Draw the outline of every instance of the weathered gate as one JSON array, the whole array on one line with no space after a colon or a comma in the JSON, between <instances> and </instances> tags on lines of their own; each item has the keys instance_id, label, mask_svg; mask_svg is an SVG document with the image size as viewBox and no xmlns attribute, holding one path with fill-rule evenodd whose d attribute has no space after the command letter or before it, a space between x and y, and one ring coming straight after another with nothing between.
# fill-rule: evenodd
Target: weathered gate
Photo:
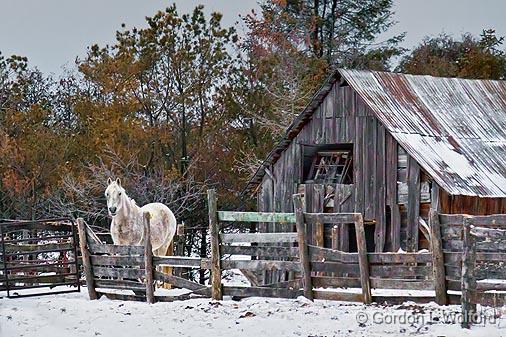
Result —
<instances>
[{"instance_id":1,"label":"weathered gate","mask_svg":"<svg viewBox=\"0 0 506 337\"><path fill-rule=\"evenodd\" d=\"M77 234L73 220L66 218L30 221L8 220L0 220L0 290L5 290L8 298L72 292L80 291L77 245ZM43 288L53 289L58 286L69 286L74 288L69 289L44 291ZM25 291L29 289L38 289L42 291Z\"/></svg>"}]
</instances>

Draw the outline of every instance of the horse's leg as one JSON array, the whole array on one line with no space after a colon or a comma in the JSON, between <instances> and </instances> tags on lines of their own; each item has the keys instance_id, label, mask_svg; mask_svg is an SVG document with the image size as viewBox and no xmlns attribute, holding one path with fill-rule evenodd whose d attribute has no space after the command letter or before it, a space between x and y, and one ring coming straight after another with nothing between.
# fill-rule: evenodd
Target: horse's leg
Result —
<instances>
[{"instance_id":1,"label":"horse's leg","mask_svg":"<svg viewBox=\"0 0 506 337\"><path fill-rule=\"evenodd\" d=\"M168 246L164 245L165 250L166 251L162 253L166 256L173 256L173 242L172 240ZM162 272L169 275L173 275L172 274L173 267L169 266L163 266L162 268ZM163 283L163 288L167 289L171 289L172 288L170 284L168 283Z\"/></svg>"}]
</instances>

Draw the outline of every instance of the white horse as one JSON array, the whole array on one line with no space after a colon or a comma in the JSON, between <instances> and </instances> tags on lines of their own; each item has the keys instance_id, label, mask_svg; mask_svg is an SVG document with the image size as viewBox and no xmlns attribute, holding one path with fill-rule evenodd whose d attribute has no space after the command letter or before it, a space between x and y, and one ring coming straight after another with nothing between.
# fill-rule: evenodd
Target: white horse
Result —
<instances>
[{"instance_id":1,"label":"white horse","mask_svg":"<svg viewBox=\"0 0 506 337\"><path fill-rule=\"evenodd\" d=\"M150 215L150 237L152 246L153 254L157 256L173 255L168 251L176 231L176 219L172 211L165 205L161 203L149 203L140 208L134 200L129 197L122 186L119 178L114 181L109 178L105 194L107 201L108 212L112 219L110 231L114 244L119 245L142 245L144 242L143 234L144 230L143 221L143 214L148 211Z\"/></svg>"}]
</instances>

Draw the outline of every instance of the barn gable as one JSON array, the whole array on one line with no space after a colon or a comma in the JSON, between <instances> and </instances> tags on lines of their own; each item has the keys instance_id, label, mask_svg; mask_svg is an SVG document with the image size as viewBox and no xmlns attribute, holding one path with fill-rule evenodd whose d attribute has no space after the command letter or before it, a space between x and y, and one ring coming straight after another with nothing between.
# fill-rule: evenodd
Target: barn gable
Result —
<instances>
[{"instance_id":1,"label":"barn gable","mask_svg":"<svg viewBox=\"0 0 506 337\"><path fill-rule=\"evenodd\" d=\"M501 198L506 197L506 163L503 159L506 155L506 81L472 80L365 71L345 70L340 69L330 76L313 98L307 107L288 129L284 138L273 150L247 185L247 190L253 189L261 180L265 172L265 168L273 164L310 119L312 114L326 107L321 107L321 103L338 105L344 101L330 102L336 98L325 99L328 94L333 95L332 90L336 83L348 83L394 138L446 192L452 195L460 195ZM322 132L332 133L336 129L329 125L330 130Z\"/></svg>"}]
</instances>

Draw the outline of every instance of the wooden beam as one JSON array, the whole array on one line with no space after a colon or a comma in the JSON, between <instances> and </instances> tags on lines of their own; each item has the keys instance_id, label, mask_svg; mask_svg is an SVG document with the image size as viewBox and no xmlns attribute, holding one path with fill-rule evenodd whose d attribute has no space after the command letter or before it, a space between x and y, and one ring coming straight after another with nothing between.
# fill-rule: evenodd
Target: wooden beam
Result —
<instances>
[{"instance_id":1,"label":"wooden beam","mask_svg":"<svg viewBox=\"0 0 506 337\"><path fill-rule=\"evenodd\" d=\"M314 297L313 296L312 283L311 276L310 263L306 238L306 229L304 221L303 208L302 198L300 194L294 194L293 197L294 207L296 218L296 224L298 237L299 247L299 256L302 272L303 286L304 292L304 296L313 302Z\"/></svg>"},{"instance_id":2,"label":"wooden beam","mask_svg":"<svg viewBox=\"0 0 506 337\"><path fill-rule=\"evenodd\" d=\"M436 302L440 305L447 305L448 303L447 296L446 281L444 261L443 248L441 234L441 228L437 211L431 208L429 212L429 225L431 232L431 239L432 265L433 269L434 285L436 296Z\"/></svg>"},{"instance_id":3,"label":"wooden beam","mask_svg":"<svg viewBox=\"0 0 506 337\"><path fill-rule=\"evenodd\" d=\"M153 258L152 247L150 233L150 212L143 212L144 240L144 264L145 268L146 288L146 299L148 303L152 304L155 302L154 293L154 281Z\"/></svg>"},{"instance_id":4,"label":"wooden beam","mask_svg":"<svg viewBox=\"0 0 506 337\"><path fill-rule=\"evenodd\" d=\"M329 224L350 223L354 223L355 219L355 215L359 213L304 213L304 219L306 223L310 224L319 223Z\"/></svg>"},{"instance_id":5,"label":"wooden beam","mask_svg":"<svg viewBox=\"0 0 506 337\"><path fill-rule=\"evenodd\" d=\"M365 233L362 215L358 214L355 219L355 228L359 261L360 276L361 284L362 288L363 300L365 304L369 304L372 302L372 298L370 285L369 270L369 265L367 255L366 241L365 237Z\"/></svg>"},{"instance_id":6,"label":"wooden beam","mask_svg":"<svg viewBox=\"0 0 506 337\"><path fill-rule=\"evenodd\" d=\"M239 233L235 234L220 234L219 237L221 242L224 243L276 243L286 242L288 243L297 242L297 233Z\"/></svg>"},{"instance_id":7,"label":"wooden beam","mask_svg":"<svg viewBox=\"0 0 506 337\"><path fill-rule=\"evenodd\" d=\"M474 238L471 234L471 217L464 217L464 244L462 258L462 268L461 287L462 293L461 300L462 320L461 327L469 329L471 324L473 315L476 311L476 304L472 303L472 294L476 289L476 280L474 274L474 270L476 259L476 248Z\"/></svg>"},{"instance_id":8,"label":"wooden beam","mask_svg":"<svg viewBox=\"0 0 506 337\"><path fill-rule=\"evenodd\" d=\"M295 217L294 213L274 213L252 212L245 212L223 211L218 211L218 221L244 222L257 222L284 223L295 223Z\"/></svg>"},{"instance_id":9,"label":"wooden beam","mask_svg":"<svg viewBox=\"0 0 506 337\"><path fill-rule=\"evenodd\" d=\"M220 251L219 242L220 238L219 231L218 215L217 206L216 190L211 188L208 192L208 201L209 221L211 241L211 285L212 287L211 292L213 300L223 300L223 293L221 281Z\"/></svg>"},{"instance_id":10,"label":"wooden beam","mask_svg":"<svg viewBox=\"0 0 506 337\"><path fill-rule=\"evenodd\" d=\"M408 166L408 194L407 217L407 251L414 252L418 250L418 220L420 208L420 168L417 162L409 155Z\"/></svg>"},{"instance_id":11,"label":"wooden beam","mask_svg":"<svg viewBox=\"0 0 506 337\"><path fill-rule=\"evenodd\" d=\"M97 293L95 289L92 266L90 258L90 253L88 249L86 232L84 220L82 218L78 218L77 221L79 236L80 248L82 257L82 261L84 269L87 288L90 300L96 300L98 297Z\"/></svg>"}]
</instances>

